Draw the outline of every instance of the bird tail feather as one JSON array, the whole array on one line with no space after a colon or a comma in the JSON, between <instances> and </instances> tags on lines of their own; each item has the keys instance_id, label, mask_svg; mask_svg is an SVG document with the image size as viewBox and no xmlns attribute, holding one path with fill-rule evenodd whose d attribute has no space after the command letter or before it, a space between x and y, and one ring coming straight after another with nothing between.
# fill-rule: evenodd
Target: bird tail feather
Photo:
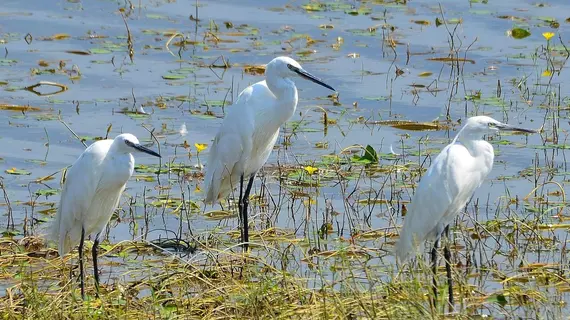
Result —
<instances>
[{"instance_id":1,"label":"bird tail feather","mask_svg":"<svg viewBox=\"0 0 570 320\"><path fill-rule=\"evenodd\" d=\"M214 205L218 199L222 177L220 167L221 164L219 159L217 159L217 145L216 141L215 141L209 156L206 173L204 180L204 186L206 195L205 198L205 203Z\"/></svg>"},{"instance_id":2,"label":"bird tail feather","mask_svg":"<svg viewBox=\"0 0 570 320\"><path fill-rule=\"evenodd\" d=\"M63 257L66 254L70 252L74 245L80 241L80 233L79 231L79 236L76 235L77 231L76 233L73 229L59 235L59 244L58 249L59 255ZM82 229L80 228L75 228L80 230Z\"/></svg>"},{"instance_id":3,"label":"bird tail feather","mask_svg":"<svg viewBox=\"0 0 570 320\"><path fill-rule=\"evenodd\" d=\"M205 182L205 188L206 194L205 203L209 203L213 204L217 203L219 191L220 185L220 179L218 178L216 173L217 169L215 168L211 168L207 172L204 182Z\"/></svg>"},{"instance_id":4,"label":"bird tail feather","mask_svg":"<svg viewBox=\"0 0 570 320\"><path fill-rule=\"evenodd\" d=\"M232 170L228 169L228 168L223 161L216 160L209 163L209 167L204 180L206 193L205 203L214 205L221 199L227 196L233 189L235 185L239 180L239 179L231 174Z\"/></svg>"},{"instance_id":5,"label":"bird tail feather","mask_svg":"<svg viewBox=\"0 0 570 320\"><path fill-rule=\"evenodd\" d=\"M410 256L413 249L413 245L411 239L408 238L410 237L405 237L399 239L395 247L394 252L396 256L402 263L408 260Z\"/></svg>"},{"instance_id":6,"label":"bird tail feather","mask_svg":"<svg viewBox=\"0 0 570 320\"><path fill-rule=\"evenodd\" d=\"M55 216L57 217L53 222L48 236L47 237L49 241L58 242L58 252L61 257L70 252L73 247L80 241L81 232L81 228L73 228L69 225L69 221L61 221L61 212L57 212L59 213ZM58 207L58 211L62 210L61 209L61 203L59 209Z\"/></svg>"},{"instance_id":7,"label":"bird tail feather","mask_svg":"<svg viewBox=\"0 0 570 320\"><path fill-rule=\"evenodd\" d=\"M422 250L423 246L422 242L418 243L414 241L414 234L409 232L405 232L405 227L400 234L400 238L397 243L395 247L394 252L399 261L403 263L407 261L410 257L415 255L417 252Z\"/></svg>"}]
</instances>

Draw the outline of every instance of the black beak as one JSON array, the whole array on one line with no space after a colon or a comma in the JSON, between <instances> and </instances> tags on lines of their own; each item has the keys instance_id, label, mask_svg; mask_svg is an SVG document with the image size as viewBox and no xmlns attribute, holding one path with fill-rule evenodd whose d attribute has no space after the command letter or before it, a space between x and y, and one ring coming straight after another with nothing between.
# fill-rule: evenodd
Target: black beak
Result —
<instances>
[{"instance_id":1,"label":"black beak","mask_svg":"<svg viewBox=\"0 0 570 320\"><path fill-rule=\"evenodd\" d=\"M132 144L131 146L139 151L161 158L161 155L154 151L139 144Z\"/></svg>"},{"instance_id":2,"label":"black beak","mask_svg":"<svg viewBox=\"0 0 570 320\"><path fill-rule=\"evenodd\" d=\"M496 127L502 131L514 131L528 133L537 133L537 131L535 130L522 128L511 126L510 125L501 123L502 124L497 124Z\"/></svg>"},{"instance_id":3,"label":"black beak","mask_svg":"<svg viewBox=\"0 0 570 320\"><path fill-rule=\"evenodd\" d=\"M336 92L336 90L319 79L308 72L304 70L288 64L288 68L296 73L303 78L311 81L331 90Z\"/></svg>"}]
</instances>

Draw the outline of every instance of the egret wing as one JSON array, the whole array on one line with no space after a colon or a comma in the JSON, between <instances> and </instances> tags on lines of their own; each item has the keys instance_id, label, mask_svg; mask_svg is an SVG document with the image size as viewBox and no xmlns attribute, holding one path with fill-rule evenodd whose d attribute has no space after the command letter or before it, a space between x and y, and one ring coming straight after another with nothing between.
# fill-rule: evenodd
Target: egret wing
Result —
<instances>
[{"instance_id":1,"label":"egret wing","mask_svg":"<svg viewBox=\"0 0 570 320\"><path fill-rule=\"evenodd\" d=\"M455 214L467 201L474 189L466 188L465 182L471 179L472 157L464 146L458 143L447 145L433 162L428 171L421 179L407 212L395 252L400 259L404 261L419 248L422 248L425 240L437 239L447 224L449 218L453 219ZM468 197L463 201L464 195L469 193Z\"/></svg>"},{"instance_id":2,"label":"egret wing","mask_svg":"<svg viewBox=\"0 0 570 320\"><path fill-rule=\"evenodd\" d=\"M241 92L236 102L230 107L211 148L205 177L206 203L214 203L219 199L227 196L239 181L242 174L248 176L253 174L264 165L273 149L279 133L279 128L282 123L281 119L275 119L271 113L271 108L266 108L268 103L276 99L273 93L269 90L265 81L261 81L248 87Z\"/></svg>"},{"instance_id":3,"label":"egret wing","mask_svg":"<svg viewBox=\"0 0 570 320\"><path fill-rule=\"evenodd\" d=\"M52 239L60 241L58 248L60 256L62 256L71 250L80 241L82 226L82 216L87 211L96 192L101 176L101 164L109 148L111 140L103 140L95 143L88 147L67 171L66 176L56 217L52 227Z\"/></svg>"},{"instance_id":4,"label":"egret wing","mask_svg":"<svg viewBox=\"0 0 570 320\"><path fill-rule=\"evenodd\" d=\"M210 150L204 182L206 195L205 203L216 203L219 199L228 195L238 182L244 170L244 164L247 163L251 150L254 121L249 111L244 104L247 102L249 96L251 95L249 88L243 91L235 104L229 107L229 111L220 128L214 140Z\"/></svg>"}]
</instances>

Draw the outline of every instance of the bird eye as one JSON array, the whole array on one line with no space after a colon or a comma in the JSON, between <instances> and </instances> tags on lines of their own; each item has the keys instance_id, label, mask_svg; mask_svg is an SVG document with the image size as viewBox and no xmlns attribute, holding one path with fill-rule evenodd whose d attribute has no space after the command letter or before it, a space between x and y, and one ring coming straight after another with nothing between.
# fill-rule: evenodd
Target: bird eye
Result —
<instances>
[{"instance_id":1,"label":"bird eye","mask_svg":"<svg viewBox=\"0 0 570 320\"><path fill-rule=\"evenodd\" d=\"M495 123L494 123L488 123L488 127L492 128L497 126L496 125Z\"/></svg>"}]
</instances>

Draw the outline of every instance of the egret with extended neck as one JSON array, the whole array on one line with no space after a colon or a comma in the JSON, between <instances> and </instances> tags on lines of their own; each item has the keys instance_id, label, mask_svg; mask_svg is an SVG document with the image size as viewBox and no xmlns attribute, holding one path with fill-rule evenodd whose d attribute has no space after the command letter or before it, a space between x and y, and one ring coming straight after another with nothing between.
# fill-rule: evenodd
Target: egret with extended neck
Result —
<instances>
[{"instance_id":1,"label":"egret with extended neck","mask_svg":"<svg viewBox=\"0 0 570 320\"><path fill-rule=\"evenodd\" d=\"M265 75L266 79L249 86L240 93L236 102L228 108L228 112L215 138L210 151L205 177L205 202L215 204L218 200L227 196L236 186L239 181L240 189L238 204L241 227L241 241L245 251L249 243L248 220L248 212L249 198L255 174L266 162L277 140L280 128L294 113L298 102L298 93L293 79L300 77L311 81L334 91L334 89L306 71L293 59L286 57L279 57L274 59L266 66ZM244 190L244 181L248 182Z\"/></svg>"}]
</instances>

